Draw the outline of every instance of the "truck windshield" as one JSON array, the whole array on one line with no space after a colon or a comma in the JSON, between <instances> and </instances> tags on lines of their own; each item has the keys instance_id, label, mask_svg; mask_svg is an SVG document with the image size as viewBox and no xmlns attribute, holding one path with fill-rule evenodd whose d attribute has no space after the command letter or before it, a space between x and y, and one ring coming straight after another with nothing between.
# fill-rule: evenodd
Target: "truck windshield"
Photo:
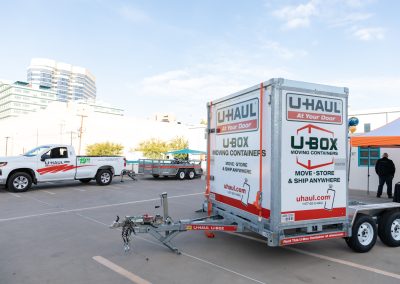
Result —
<instances>
[{"instance_id":1,"label":"truck windshield","mask_svg":"<svg viewBox=\"0 0 400 284\"><path fill-rule=\"evenodd\" d=\"M37 147L25 153L24 156L31 157L35 156L42 152L43 150L48 149L51 147L49 146L40 146L38 147Z\"/></svg>"}]
</instances>

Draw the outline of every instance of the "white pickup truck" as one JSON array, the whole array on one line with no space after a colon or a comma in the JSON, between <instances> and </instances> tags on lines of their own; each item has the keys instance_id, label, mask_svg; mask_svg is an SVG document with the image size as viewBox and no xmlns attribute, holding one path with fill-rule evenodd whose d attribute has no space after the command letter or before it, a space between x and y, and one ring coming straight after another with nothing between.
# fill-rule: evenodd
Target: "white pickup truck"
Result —
<instances>
[{"instance_id":1,"label":"white pickup truck","mask_svg":"<svg viewBox=\"0 0 400 284\"><path fill-rule=\"evenodd\" d=\"M67 180L78 180L83 183L87 183L94 179L98 184L103 186L111 183L113 176L119 176L126 165L125 157L118 156L76 156L75 152L73 147L68 145L56 145L45 145L37 147L20 156L8 157L0 157L0 184L6 185L9 189L18 192L23 192L28 190L34 184L41 182Z\"/></svg>"}]
</instances>

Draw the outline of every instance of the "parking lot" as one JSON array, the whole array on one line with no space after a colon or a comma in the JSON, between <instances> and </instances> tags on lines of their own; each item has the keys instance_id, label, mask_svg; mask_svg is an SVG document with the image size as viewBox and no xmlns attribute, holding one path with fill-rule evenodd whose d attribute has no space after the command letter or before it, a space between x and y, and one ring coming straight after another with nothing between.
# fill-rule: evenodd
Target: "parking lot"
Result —
<instances>
[{"instance_id":1,"label":"parking lot","mask_svg":"<svg viewBox=\"0 0 400 284\"><path fill-rule=\"evenodd\" d=\"M170 215L175 219L200 217L202 213L194 212L201 207L204 190L204 181L200 179L191 180L141 178L136 181L127 180L121 184L117 178L110 186L100 187L93 182L86 185L75 182L42 184L27 192L15 194L0 187L0 283L148 283L373 283L400 283L399 264L400 248L389 248L378 241L373 250L365 254L358 254L351 251L341 239L277 248L268 247L263 240L254 235L217 233L214 239L207 239L202 232L186 232L179 235L172 242L182 250L182 255L177 255L156 242L151 236L141 235L134 238L131 252L124 254L120 231L107 228L117 216L162 212L154 207L160 204L159 194L168 191ZM353 193L357 197L373 202L374 198L366 198L364 193Z\"/></svg>"}]
</instances>

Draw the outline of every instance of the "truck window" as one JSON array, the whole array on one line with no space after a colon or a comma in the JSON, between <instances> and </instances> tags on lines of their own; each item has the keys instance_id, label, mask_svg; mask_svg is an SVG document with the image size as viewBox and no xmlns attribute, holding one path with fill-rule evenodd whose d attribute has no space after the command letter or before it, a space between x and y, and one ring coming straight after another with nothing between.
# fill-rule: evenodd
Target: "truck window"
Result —
<instances>
[{"instance_id":1,"label":"truck window","mask_svg":"<svg viewBox=\"0 0 400 284\"><path fill-rule=\"evenodd\" d=\"M66 147L58 147L52 149L42 156L46 159L55 159L68 158L68 152Z\"/></svg>"}]
</instances>

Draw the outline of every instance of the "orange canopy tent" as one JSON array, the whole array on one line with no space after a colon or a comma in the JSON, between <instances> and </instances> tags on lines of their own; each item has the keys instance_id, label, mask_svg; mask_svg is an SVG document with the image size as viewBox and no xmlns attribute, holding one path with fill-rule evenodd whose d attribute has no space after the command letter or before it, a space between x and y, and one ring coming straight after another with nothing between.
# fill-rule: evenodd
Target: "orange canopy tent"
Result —
<instances>
[{"instance_id":1,"label":"orange canopy tent","mask_svg":"<svg viewBox=\"0 0 400 284\"><path fill-rule=\"evenodd\" d=\"M400 147L400 118L370 132L360 135L356 135L350 138L350 143L351 147L369 147L367 148L374 147L395 148ZM369 195L369 189L370 167L370 162L368 161L367 186L367 192ZM370 152L368 152L368 158L370 158Z\"/></svg>"},{"instance_id":2,"label":"orange canopy tent","mask_svg":"<svg viewBox=\"0 0 400 284\"><path fill-rule=\"evenodd\" d=\"M351 147L357 147L359 146L364 147L400 147L400 118L370 132L364 134L358 135L351 137Z\"/></svg>"}]
</instances>

